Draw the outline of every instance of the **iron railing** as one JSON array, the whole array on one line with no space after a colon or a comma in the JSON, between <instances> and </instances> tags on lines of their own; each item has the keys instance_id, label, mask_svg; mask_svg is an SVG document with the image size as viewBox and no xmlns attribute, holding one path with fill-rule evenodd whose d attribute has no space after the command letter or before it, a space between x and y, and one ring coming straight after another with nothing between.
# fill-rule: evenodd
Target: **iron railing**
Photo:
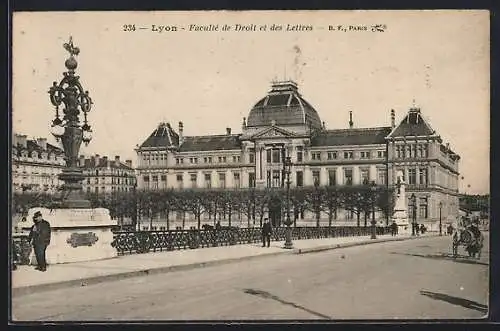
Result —
<instances>
[{"instance_id":1,"label":"iron railing","mask_svg":"<svg viewBox=\"0 0 500 331\"><path fill-rule=\"evenodd\" d=\"M260 228L224 228L218 230L214 229L210 230L182 230L138 231L118 231L114 232L114 239L112 244L117 250L119 255L128 254L167 251L189 249L257 243L262 241L262 233ZM343 227L296 227L292 228L292 240L329 238L357 236L369 236L371 233L371 227L358 227L347 226ZM272 241L281 241L285 240L286 227L274 228L271 238ZM379 235L391 233L388 227L378 228L376 229Z\"/></svg>"}]
</instances>

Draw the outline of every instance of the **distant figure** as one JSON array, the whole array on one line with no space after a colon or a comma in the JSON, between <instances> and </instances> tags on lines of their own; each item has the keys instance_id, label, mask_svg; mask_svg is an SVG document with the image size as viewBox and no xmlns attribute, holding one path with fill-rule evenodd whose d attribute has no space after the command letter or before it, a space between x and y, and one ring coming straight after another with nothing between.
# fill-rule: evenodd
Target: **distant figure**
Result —
<instances>
[{"instance_id":1,"label":"distant figure","mask_svg":"<svg viewBox=\"0 0 500 331\"><path fill-rule=\"evenodd\" d=\"M391 234L392 236L396 236L398 231L398 227L395 221L393 221L393 223L391 225Z\"/></svg>"},{"instance_id":2,"label":"distant figure","mask_svg":"<svg viewBox=\"0 0 500 331\"><path fill-rule=\"evenodd\" d=\"M40 211L36 211L33 217L34 224L32 227L28 239L32 244L34 249L35 255L37 261L37 265L36 270L42 271L46 271L47 264L46 263L46 257L45 255L47 246L50 244L51 234L51 228L49 222L43 219Z\"/></svg>"},{"instance_id":3,"label":"distant figure","mask_svg":"<svg viewBox=\"0 0 500 331\"><path fill-rule=\"evenodd\" d=\"M215 226L216 231L221 230L221 226L220 221L217 221L216 225Z\"/></svg>"},{"instance_id":4,"label":"distant figure","mask_svg":"<svg viewBox=\"0 0 500 331\"><path fill-rule=\"evenodd\" d=\"M421 234L424 234L426 232L426 228L425 228L424 224L421 224L420 226L420 230Z\"/></svg>"},{"instance_id":5,"label":"distant figure","mask_svg":"<svg viewBox=\"0 0 500 331\"><path fill-rule=\"evenodd\" d=\"M267 241L267 247L270 247L270 240L272 232L271 224L270 223L268 219L266 218L264 221L264 223L262 229L262 237L263 243L262 247L265 247Z\"/></svg>"}]
</instances>

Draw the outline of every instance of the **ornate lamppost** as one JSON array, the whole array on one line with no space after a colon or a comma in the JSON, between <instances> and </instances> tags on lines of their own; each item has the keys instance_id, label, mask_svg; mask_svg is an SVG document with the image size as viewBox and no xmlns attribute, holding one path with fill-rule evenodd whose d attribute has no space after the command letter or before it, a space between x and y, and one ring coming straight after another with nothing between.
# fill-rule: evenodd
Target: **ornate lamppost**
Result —
<instances>
[{"instance_id":1,"label":"ornate lamppost","mask_svg":"<svg viewBox=\"0 0 500 331\"><path fill-rule=\"evenodd\" d=\"M373 181L370 188L371 188L372 196L371 203L372 201L372 211L371 230L371 239L376 239L376 230L375 211L375 201L377 189L377 187L374 181Z\"/></svg>"},{"instance_id":2,"label":"ornate lamppost","mask_svg":"<svg viewBox=\"0 0 500 331\"><path fill-rule=\"evenodd\" d=\"M290 179L291 167L292 165L290 156L285 158L285 164L284 162L286 177L287 177L286 182L286 193L287 197L286 202L286 219L284 223L287 227L285 235L285 240L284 249L293 249L292 236L292 227L291 229L292 222L290 218L290 183L291 185Z\"/></svg>"},{"instance_id":3,"label":"ornate lamppost","mask_svg":"<svg viewBox=\"0 0 500 331\"><path fill-rule=\"evenodd\" d=\"M443 203L441 200L439 203L439 236L442 236L442 209Z\"/></svg>"},{"instance_id":4,"label":"ornate lamppost","mask_svg":"<svg viewBox=\"0 0 500 331\"><path fill-rule=\"evenodd\" d=\"M412 236L414 236L416 235L415 230L416 232L416 214L417 210L416 203L416 197L414 193L411 196L413 213L412 214Z\"/></svg>"},{"instance_id":5,"label":"ornate lamppost","mask_svg":"<svg viewBox=\"0 0 500 331\"><path fill-rule=\"evenodd\" d=\"M319 184L319 180L317 177L314 181L314 204L316 223L316 227L319 228L320 226L320 199Z\"/></svg>"},{"instance_id":6,"label":"ornate lamppost","mask_svg":"<svg viewBox=\"0 0 500 331\"><path fill-rule=\"evenodd\" d=\"M87 119L87 114L91 110L92 102L87 90L85 91L79 81L79 76L75 75L75 70L78 64L75 58L81 50L73 45L72 37L70 37L69 42L64 44L64 48L69 52L70 56L64 63L68 71L63 73L64 78L58 83L55 81L48 91L51 103L55 106L55 118L52 122L51 132L58 141L61 139L65 156L66 166L58 178L64 182L62 186L63 194L63 207L68 208L91 208L90 202L83 197L81 180L85 179L83 173L78 164L78 157L81 144L83 142L87 145L92 138L92 131ZM61 120L59 108L63 104L63 114ZM83 126L80 122L80 116L83 112Z\"/></svg>"}]
</instances>

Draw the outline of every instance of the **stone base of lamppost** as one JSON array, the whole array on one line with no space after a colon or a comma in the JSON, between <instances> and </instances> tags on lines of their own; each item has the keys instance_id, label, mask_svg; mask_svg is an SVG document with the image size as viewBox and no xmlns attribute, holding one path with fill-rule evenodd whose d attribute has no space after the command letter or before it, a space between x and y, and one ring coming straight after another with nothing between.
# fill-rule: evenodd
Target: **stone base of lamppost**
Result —
<instances>
[{"instance_id":1,"label":"stone base of lamppost","mask_svg":"<svg viewBox=\"0 0 500 331\"><path fill-rule=\"evenodd\" d=\"M87 209L80 208L76 209L62 208L50 209L38 207L40 208L31 208L28 212L28 220L31 220L35 212L40 211L43 218L51 224L51 241L46 251L47 264L55 264L98 260L116 257L118 252L112 245L113 238L112 227L117 225L117 221L111 220L108 209L103 208ZM36 265L36 260L32 251L31 263ZM29 230L29 227L22 229Z\"/></svg>"},{"instance_id":2,"label":"stone base of lamppost","mask_svg":"<svg viewBox=\"0 0 500 331\"><path fill-rule=\"evenodd\" d=\"M285 238L284 249L293 249L292 236L292 229L291 227L292 223L290 219L286 220L285 219L284 225L286 225Z\"/></svg>"},{"instance_id":3,"label":"stone base of lamppost","mask_svg":"<svg viewBox=\"0 0 500 331\"><path fill-rule=\"evenodd\" d=\"M369 238L373 239L377 239L376 234L376 223L373 219L371 222L371 237Z\"/></svg>"}]
</instances>

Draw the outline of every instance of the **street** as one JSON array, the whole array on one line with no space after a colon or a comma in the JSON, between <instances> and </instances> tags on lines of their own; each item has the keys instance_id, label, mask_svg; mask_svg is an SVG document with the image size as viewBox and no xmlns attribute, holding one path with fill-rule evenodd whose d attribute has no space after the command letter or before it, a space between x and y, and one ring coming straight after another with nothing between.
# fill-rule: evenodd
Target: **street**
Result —
<instances>
[{"instance_id":1,"label":"street","mask_svg":"<svg viewBox=\"0 0 500 331\"><path fill-rule=\"evenodd\" d=\"M488 286L489 235L485 233L485 244L480 260L460 257L455 260L449 256L451 252L451 237L445 236L359 246L308 254L272 256L229 264L107 282L74 288L68 288L14 297L12 301L12 315L14 321L37 320L41 321L140 320L240 320L317 319L321 320L354 319L442 319L482 318L487 314ZM461 246L459 254L466 254Z\"/></svg>"}]
</instances>

